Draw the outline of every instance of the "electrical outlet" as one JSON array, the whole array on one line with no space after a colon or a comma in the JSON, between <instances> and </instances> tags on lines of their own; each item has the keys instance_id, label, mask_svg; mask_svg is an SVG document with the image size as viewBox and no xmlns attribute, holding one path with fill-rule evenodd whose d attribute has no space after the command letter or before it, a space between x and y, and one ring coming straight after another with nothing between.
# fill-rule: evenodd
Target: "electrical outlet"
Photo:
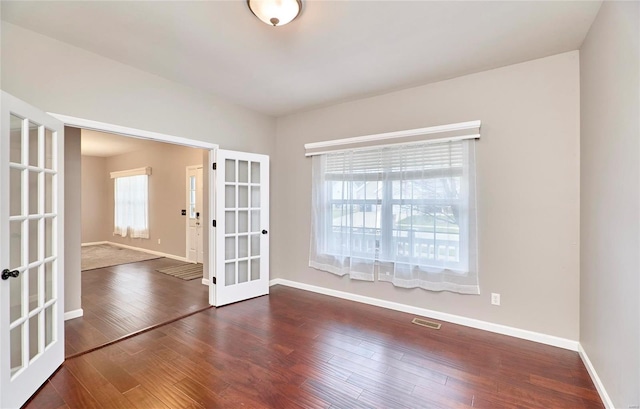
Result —
<instances>
[{"instance_id":1,"label":"electrical outlet","mask_svg":"<svg viewBox=\"0 0 640 409\"><path fill-rule=\"evenodd\" d=\"M158 239L157 242L159 244L161 244L161 239Z\"/></svg>"},{"instance_id":2,"label":"electrical outlet","mask_svg":"<svg viewBox=\"0 0 640 409\"><path fill-rule=\"evenodd\" d=\"M498 293L491 293L491 304L494 305L500 306L501 303L500 298L500 294Z\"/></svg>"}]
</instances>

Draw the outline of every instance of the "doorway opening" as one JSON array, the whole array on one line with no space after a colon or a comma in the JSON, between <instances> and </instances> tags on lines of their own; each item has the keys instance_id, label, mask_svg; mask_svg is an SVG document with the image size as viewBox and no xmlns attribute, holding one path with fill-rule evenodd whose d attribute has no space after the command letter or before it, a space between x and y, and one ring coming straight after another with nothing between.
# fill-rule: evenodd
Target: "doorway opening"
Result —
<instances>
[{"instance_id":1,"label":"doorway opening","mask_svg":"<svg viewBox=\"0 0 640 409\"><path fill-rule=\"evenodd\" d=\"M65 356L75 356L148 329L210 307L209 281L211 266L208 262L213 259L212 242L204 237L210 233L211 212L208 208L211 186L203 171L209 164L216 146L199 142L166 136L133 134L120 129L116 132L107 124L99 130L94 127L70 127L67 121L65 140L80 139L81 180L79 184L67 184L66 189L78 189L81 197L81 272L78 278L81 295L81 314L75 319L65 320ZM118 179L142 168L148 173L147 226L143 235L135 235L130 227L123 230L117 226ZM195 260L191 260L185 244L188 221L191 211L197 214L198 232L201 240ZM187 165L200 170L200 189L196 189L200 200L191 204L185 194L185 182L188 178ZM73 161L67 150L66 163ZM64 253L72 253L73 249L68 246ZM183 274L186 269L191 273L187 277Z\"/></svg>"}]
</instances>

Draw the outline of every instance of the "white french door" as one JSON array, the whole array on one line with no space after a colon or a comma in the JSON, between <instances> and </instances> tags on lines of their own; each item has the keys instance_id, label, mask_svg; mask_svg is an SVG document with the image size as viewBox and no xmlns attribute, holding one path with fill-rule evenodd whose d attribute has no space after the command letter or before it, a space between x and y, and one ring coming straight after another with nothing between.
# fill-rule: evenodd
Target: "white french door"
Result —
<instances>
[{"instance_id":1,"label":"white french door","mask_svg":"<svg viewBox=\"0 0 640 409\"><path fill-rule=\"evenodd\" d=\"M269 156L263 155L223 150L216 151L215 190L215 275L210 290L214 305L219 306L267 294L269 293Z\"/></svg>"},{"instance_id":2,"label":"white french door","mask_svg":"<svg viewBox=\"0 0 640 409\"><path fill-rule=\"evenodd\" d=\"M203 263L204 254L202 229L203 217L203 170L202 166L189 166L187 169L187 259L192 262Z\"/></svg>"},{"instance_id":3,"label":"white french door","mask_svg":"<svg viewBox=\"0 0 640 409\"><path fill-rule=\"evenodd\" d=\"M3 91L1 98L0 182L0 268L2 272L0 283L0 408L16 408L21 406L64 361L63 236L63 159L64 127L61 122Z\"/></svg>"}]
</instances>

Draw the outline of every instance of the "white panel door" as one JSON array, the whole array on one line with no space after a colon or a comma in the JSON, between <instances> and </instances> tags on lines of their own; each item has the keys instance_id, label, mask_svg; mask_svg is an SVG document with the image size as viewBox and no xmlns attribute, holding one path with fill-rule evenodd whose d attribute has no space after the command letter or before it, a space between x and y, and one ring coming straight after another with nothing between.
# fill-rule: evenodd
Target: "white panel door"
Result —
<instances>
[{"instance_id":1,"label":"white panel door","mask_svg":"<svg viewBox=\"0 0 640 409\"><path fill-rule=\"evenodd\" d=\"M187 243L187 257L190 262L202 263L204 255L202 229L203 217L203 202L202 198L203 190L203 171L202 166L196 167L192 166L187 168L187 218L188 222Z\"/></svg>"},{"instance_id":2,"label":"white panel door","mask_svg":"<svg viewBox=\"0 0 640 409\"><path fill-rule=\"evenodd\" d=\"M217 150L216 156L215 185L215 218L216 222L215 233L215 277L211 286L213 305L220 306L270 293L269 291L269 156L263 155L222 150Z\"/></svg>"},{"instance_id":3,"label":"white panel door","mask_svg":"<svg viewBox=\"0 0 640 409\"><path fill-rule=\"evenodd\" d=\"M63 160L64 127L63 123L2 91L0 126L1 130L0 153L0 236L0 266L2 273L0 286L0 408L16 408L21 406L64 361L63 236Z\"/></svg>"}]
</instances>

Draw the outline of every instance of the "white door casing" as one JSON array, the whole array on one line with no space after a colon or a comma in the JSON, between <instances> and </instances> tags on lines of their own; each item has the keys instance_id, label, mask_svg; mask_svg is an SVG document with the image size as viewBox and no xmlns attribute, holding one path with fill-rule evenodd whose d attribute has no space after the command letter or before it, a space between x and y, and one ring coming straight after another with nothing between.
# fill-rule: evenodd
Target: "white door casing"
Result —
<instances>
[{"instance_id":1,"label":"white door casing","mask_svg":"<svg viewBox=\"0 0 640 409\"><path fill-rule=\"evenodd\" d=\"M215 181L215 276L210 286L211 297L215 306L220 306L267 294L269 289L269 157L264 155L223 150L217 149L215 158L216 168L213 172Z\"/></svg>"},{"instance_id":2,"label":"white door casing","mask_svg":"<svg viewBox=\"0 0 640 409\"><path fill-rule=\"evenodd\" d=\"M3 199L0 203L0 266L6 279L0 280L0 378L0 408L17 408L24 404L29 398L63 362L64 358L64 206L64 181L63 177L64 151L64 126L61 122L30 105L2 91L0 113L0 195Z\"/></svg>"},{"instance_id":3,"label":"white door casing","mask_svg":"<svg viewBox=\"0 0 640 409\"><path fill-rule=\"evenodd\" d=\"M187 221L187 260L202 264L204 256L202 225L204 221L203 204L203 169L201 165L187 167L186 189Z\"/></svg>"}]
</instances>

